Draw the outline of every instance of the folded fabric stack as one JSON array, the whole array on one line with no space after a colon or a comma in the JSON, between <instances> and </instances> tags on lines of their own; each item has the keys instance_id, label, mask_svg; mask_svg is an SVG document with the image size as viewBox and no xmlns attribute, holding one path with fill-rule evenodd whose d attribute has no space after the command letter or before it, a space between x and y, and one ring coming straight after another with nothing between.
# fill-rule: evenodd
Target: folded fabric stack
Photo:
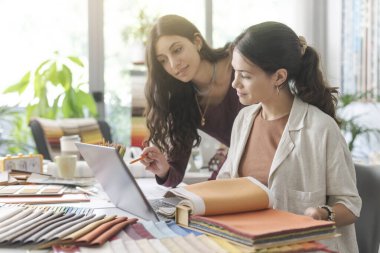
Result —
<instances>
[{"instance_id":1,"label":"folded fabric stack","mask_svg":"<svg viewBox=\"0 0 380 253\"><path fill-rule=\"evenodd\" d=\"M50 210L46 211L41 209L36 209L20 206L8 207L0 207L0 244L9 247L29 245L39 248L45 248L50 247L54 244L70 244L92 246L98 246L103 244L123 229L130 224L136 223L137 219L133 218L110 216L90 214L89 215L73 213L57 212Z\"/></svg>"},{"instance_id":2,"label":"folded fabric stack","mask_svg":"<svg viewBox=\"0 0 380 253\"><path fill-rule=\"evenodd\" d=\"M93 248L79 246L75 247L70 247L59 245L54 245L53 250L57 253L71 252L92 253L90 252L119 253L129 252L138 253L178 253L187 252L195 253L199 252L206 253L224 253L231 252L233 253L248 252L246 249L220 238L206 235L202 233L184 228L177 225L174 221L164 222L141 221L133 224L127 227L111 240L100 247ZM326 247L321 244L313 242L298 244L268 249L263 249L249 252L303 252L321 250Z\"/></svg>"}]
</instances>

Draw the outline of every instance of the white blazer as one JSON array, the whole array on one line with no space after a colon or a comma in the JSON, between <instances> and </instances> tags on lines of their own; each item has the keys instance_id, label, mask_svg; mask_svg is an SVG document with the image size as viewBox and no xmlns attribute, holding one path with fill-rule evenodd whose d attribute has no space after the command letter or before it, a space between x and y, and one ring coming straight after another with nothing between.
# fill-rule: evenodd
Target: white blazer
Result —
<instances>
[{"instance_id":1,"label":"white blazer","mask_svg":"<svg viewBox=\"0 0 380 253\"><path fill-rule=\"evenodd\" d=\"M360 217L361 200L356 187L356 175L350 152L337 124L331 117L314 106L310 105L295 96L288 120L276 151L269 173L268 186L275 198L274 208L300 214L304 214L305 209L309 207L316 207L324 204L333 205L338 202L344 204L355 216ZM231 137L231 142L227 159L220 171L217 178L229 178L238 177L238 168L256 115L261 108L261 104L255 104L242 109L234 121ZM335 239L323 241L332 250L346 253L358 251L354 224L336 229L342 236Z\"/></svg>"}]
</instances>

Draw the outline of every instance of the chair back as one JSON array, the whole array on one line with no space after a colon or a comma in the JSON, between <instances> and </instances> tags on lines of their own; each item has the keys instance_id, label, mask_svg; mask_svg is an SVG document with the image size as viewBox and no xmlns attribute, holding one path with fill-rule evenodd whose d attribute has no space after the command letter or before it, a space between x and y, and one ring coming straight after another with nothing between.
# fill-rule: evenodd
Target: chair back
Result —
<instances>
[{"instance_id":1,"label":"chair back","mask_svg":"<svg viewBox=\"0 0 380 253\"><path fill-rule=\"evenodd\" d=\"M91 118L75 118L54 120L39 118L32 118L29 123L38 153L42 154L45 159L52 160L54 156L60 153L60 138L65 135L79 135L82 142L93 144L101 143L104 138L104 141L112 142L111 128L107 122L102 120L98 120Z\"/></svg>"},{"instance_id":2,"label":"chair back","mask_svg":"<svg viewBox=\"0 0 380 253\"><path fill-rule=\"evenodd\" d=\"M380 235L380 165L369 165L355 164L356 175L357 179L357 187L362 200L362 207L360 217L355 223L357 239L359 250L359 252L368 253L379 253Z\"/></svg>"}]
</instances>

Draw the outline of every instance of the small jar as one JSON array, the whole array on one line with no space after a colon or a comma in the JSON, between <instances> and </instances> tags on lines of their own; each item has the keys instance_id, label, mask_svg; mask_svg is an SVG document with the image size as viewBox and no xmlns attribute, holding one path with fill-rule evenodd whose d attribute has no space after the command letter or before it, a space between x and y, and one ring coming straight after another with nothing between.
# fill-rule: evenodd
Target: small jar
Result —
<instances>
[{"instance_id":1,"label":"small jar","mask_svg":"<svg viewBox=\"0 0 380 253\"><path fill-rule=\"evenodd\" d=\"M62 136L60 139L61 155L77 155L78 159L79 157L79 152L75 144L75 143L80 142L81 142L79 135L68 135L66 136Z\"/></svg>"}]
</instances>

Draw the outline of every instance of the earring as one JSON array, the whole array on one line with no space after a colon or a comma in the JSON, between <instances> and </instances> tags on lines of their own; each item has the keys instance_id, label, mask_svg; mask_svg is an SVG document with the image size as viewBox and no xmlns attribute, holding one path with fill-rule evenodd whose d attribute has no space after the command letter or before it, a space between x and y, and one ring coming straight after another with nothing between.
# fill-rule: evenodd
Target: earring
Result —
<instances>
[{"instance_id":1,"label":"earring","mask_svg":"<svg viewBox=\"0 0 380 253\"><path fill-rule=\"evenodd\" d=\"M277 95L279 95L280 91L280 90L279 86L276 86L277 91Z\"/></svg>"}]
</instances>

